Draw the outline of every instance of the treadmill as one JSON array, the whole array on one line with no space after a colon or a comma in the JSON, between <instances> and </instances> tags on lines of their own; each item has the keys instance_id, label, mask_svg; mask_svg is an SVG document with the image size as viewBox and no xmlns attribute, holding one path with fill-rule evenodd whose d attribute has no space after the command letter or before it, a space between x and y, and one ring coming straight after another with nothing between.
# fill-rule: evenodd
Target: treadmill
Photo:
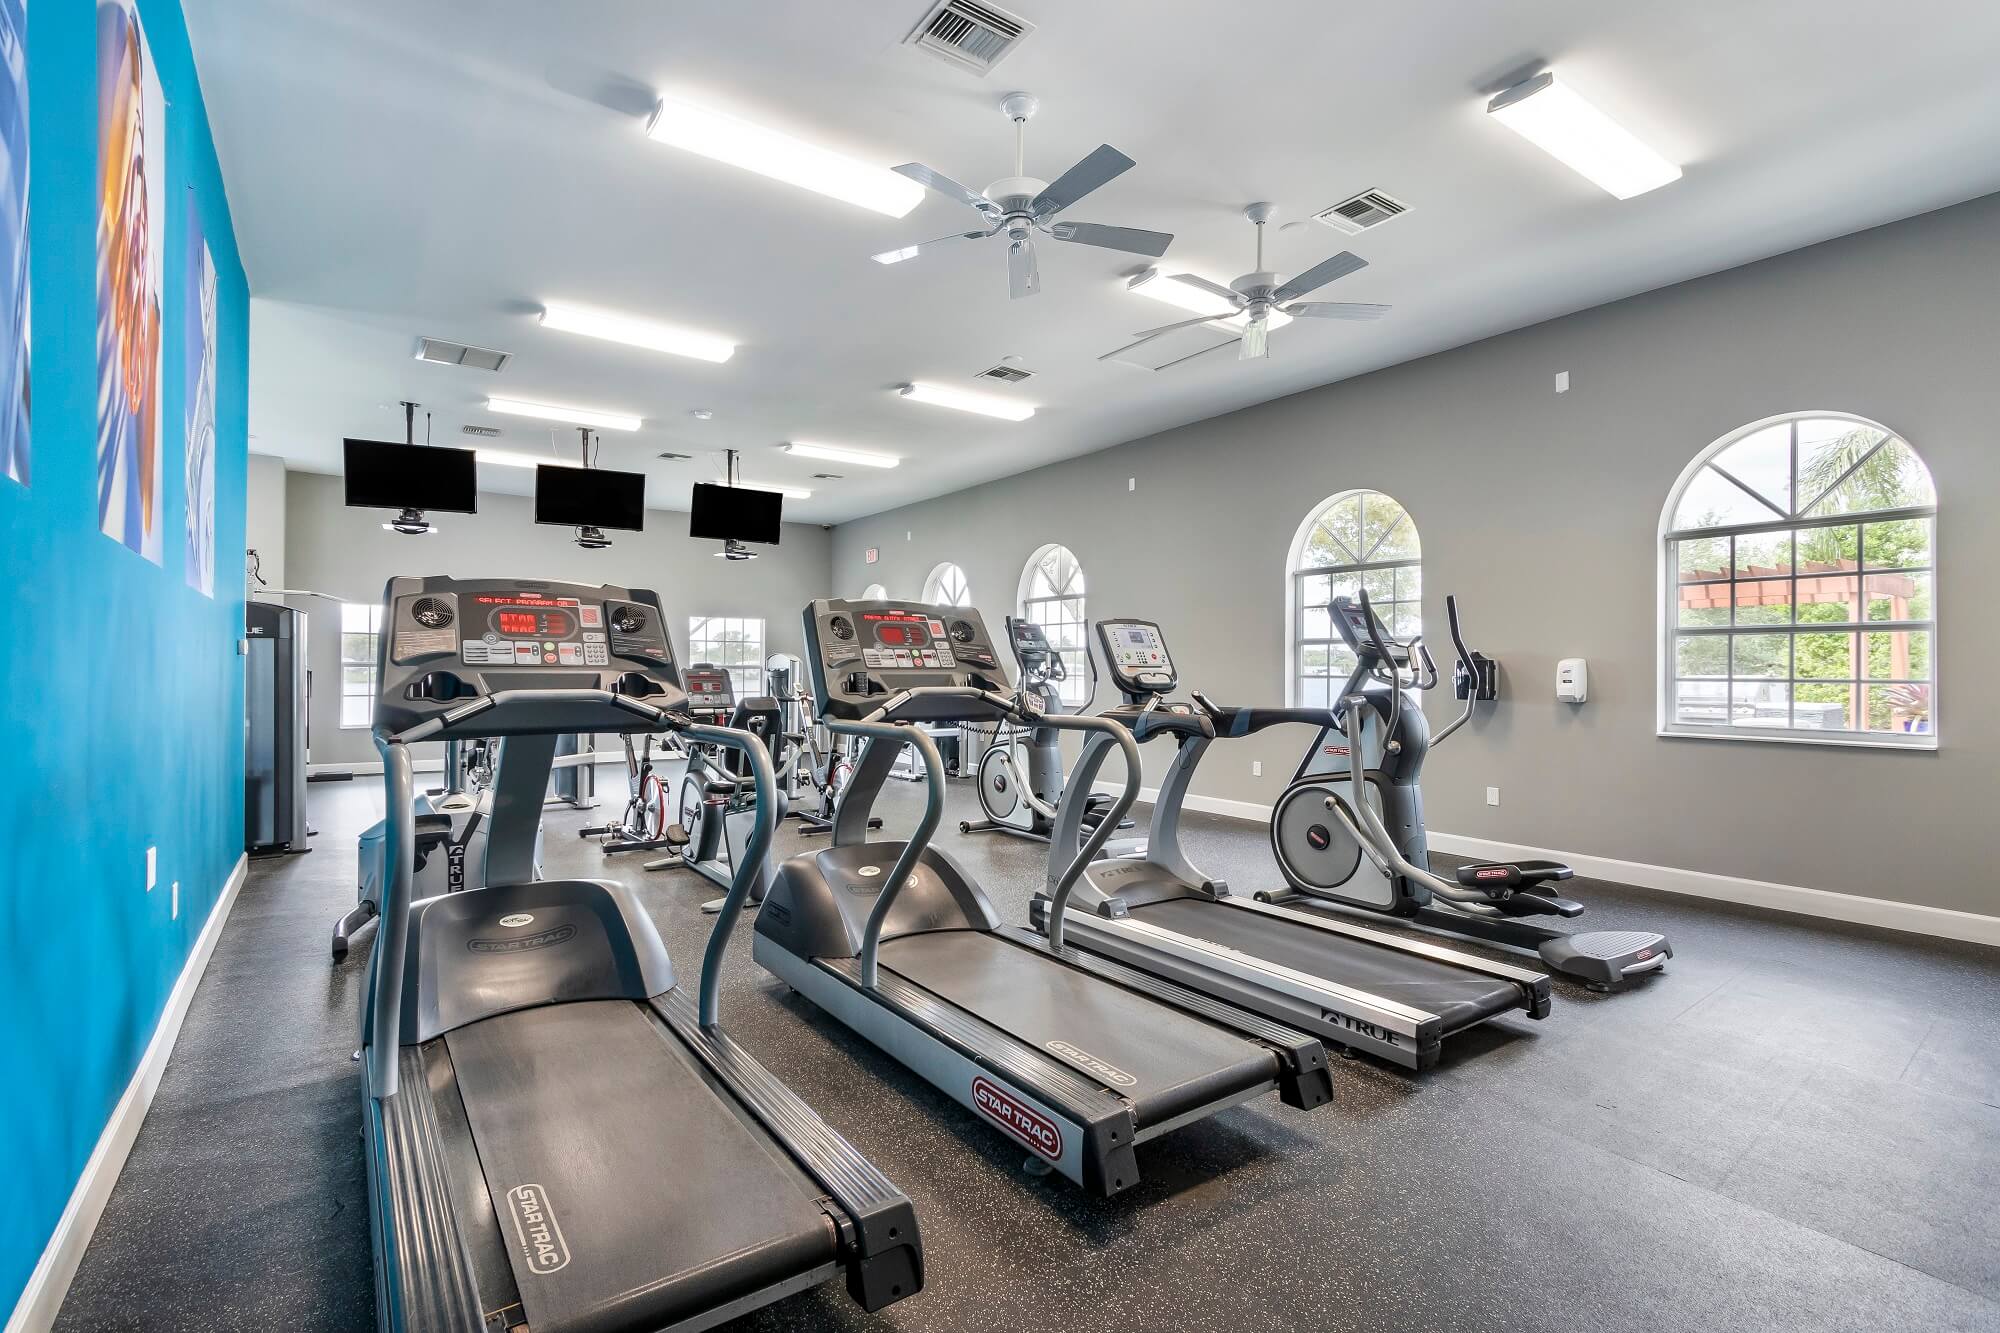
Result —
<instances>
[{"instance_id":1,"label":"treadmill","mask_svg":"<svg viewBox=\"0 0 2000 1333\"><path fill-rule=\"evenodd\" d=\"M739 911L722 911L708 941L697 993L680 984L650 917L624 885L588 880L506 881L411 902L415 831L411 746L424 741L509 736L505 764L549 763L558 733L673 733L738 750L751 770L760 807L749 853L729 890L739 908L774 832L776 793L770 760L754 736L690 720L656 593L622 587L440 576L389 581L373 729L385 772L388 871L362 1026L363 1116L379 1329L463 1333L591 1333L703 1329L843 1274L853 1299L872 1311L919 1289L920 1239L909 1199L717 1025L719 972ZM514 813L532 822L537 802Z\"/></svg>"},{"instance_id":2,"label":"treadmill","mask_svg":"<svg viewBox=\"0 0 2000 1333\"><path fill-rule=\"evenodd\" d=\"M1171 736L1177 748L1153 807L1147 854L1142 858L1088 864L1065 905L1055 891L1083 832L1083 809L1065 798L1052 839L1047 889L1032 902L1031 920L1055 948L1077 947L1312 1033L1339 1050L1365 1052L1414 1071L1435 1065L1444 1038L1510 1012L1545 1018L1551 1004L1550 980L1539 972L1332 918L1245 898L1191 864L1180 840L1180 820L1193 772L1217 734L1237 736L1287 723L1327 724L1324 708L1238 709L1166 701L1179 679L1159 625L1140 620L1107 620L1095 625L1100 647L1124 702L1103 714L1125 726L1138 741ZM1088 792L1113 746L1092 735L1069 778L1069 791Z\"/></svg>"},{"instance_id":3,"label":"treadmill","mask_svg":"<svg viewBox=\"0 0 2000 1333\"><path fill-rule=\"evenodd\" d=\"M973 609L911 602L819 600L805 611L806 653L816 705L832 731L868 741L837 809L830 847L795 856L781 866L756 920L752 956L764 967L1025 1150L1032 1172L1056 1172L1102 1197L1128 1190L1141 1180L1134 1145L1274 1089L1293 1107L1310 1108L1331 1100L1331 1085L1322 1044L1295 1029L1110 961L1051 946L1032 930L1006 927L971 875L931 841L945 810L944 768L925 723L1004 721L1088 732L1128 757L1127 783L1111 812L1092 829L1054 889L1061 900L1137 796L1141 758L1129 734L1114 720L1042 713L1031 697L1012 693L982 617ZM928 788L924 815L908 840L867 840L872 807L904 747L914 747Z\"/></svg>"}]
</instances>

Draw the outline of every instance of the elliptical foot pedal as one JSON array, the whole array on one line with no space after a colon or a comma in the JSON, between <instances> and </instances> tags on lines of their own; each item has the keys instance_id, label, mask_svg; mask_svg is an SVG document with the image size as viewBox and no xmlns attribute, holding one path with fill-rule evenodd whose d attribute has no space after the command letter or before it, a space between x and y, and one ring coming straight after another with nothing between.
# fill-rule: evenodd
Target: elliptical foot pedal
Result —
<instances>
[{"instance_id":1,"label":"elliptical foot pedal","mask_svg":"<svg viewBox=\"0 0 2000 1333\"><path fill-rule=\"evenodd\" d=\"M1601 931L1562 935L1541 944L1538 951L1543 961L1555 971L1582 981L1594 989L1605 990L1638 975L1660 970L1674 951L1664 935L1648 931Z\"/></svg>"}]
</instances>

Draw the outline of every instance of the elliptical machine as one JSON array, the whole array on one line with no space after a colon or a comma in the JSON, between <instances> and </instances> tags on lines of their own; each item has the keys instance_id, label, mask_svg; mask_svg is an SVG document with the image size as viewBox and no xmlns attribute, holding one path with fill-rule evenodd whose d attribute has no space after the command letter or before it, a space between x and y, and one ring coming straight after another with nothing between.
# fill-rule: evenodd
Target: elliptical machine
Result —
<instances>
[{"instance_id":1,"label":"elliptical machine","mask_svg":"<svg viewBox=\"0 0 2000 1333\"><path fill-rule=\"evenodd\" d=\"M670 854L643 864L644 870L690 869L726 891L730 887L757 823L758 805L754 775L736 752L706 741L689 744L687 767L679 785L676 805L677 821L666 827L663 841ZM766 695L737 700L729 670L702 662L689 667L684 676L692 715L697 722L755 735L771 754L774 772L782 775L791 769L791 733L786 732L779 700ZM761 903L775 873L776 859L766 856L758 867L743 905L749 908ZM788 814L788 784L780 781L774 793L777 824ZM703 902L705 913L720 912L724 898Z\"/></svg>"},{"instance_id":2,"label":"elliptical machine","mask_svg":"<svg viewBox=\"0 0 2000 1333\"><path fill-rule=\"evenodd\" d=\"M1663 967L1673 948L1661 933L1627 930L1571 934L1521 917L1578 917L1585 906L1547 888L1572 877L1571 867L1549 860L1463 864L1449 881L1430 870L1419 780L1428 751L1469 722L1480 704L1498 696L1498 663L1466 647L1454 598L1446 597L1447 614L1457 654L1453 690L1465 704L1459 716L1432 736L1418 696L1438 683L1437 667L1419 634L1401 642L1387 633L1362 590L1358 601L1337 596L1328 608L1333 622L1357 660L1333 710L1338 724L1322 727L1273 811L1269 837L1278 862L1293 890L1319 901L1401 918L1419 925L1535 954L1552 969L1600 991ZM1294 895L1266 895L1265 901L1284 902ZM1362 787L1353 779L1358 762Z\"/></svg>"},{"instance_id":3,"label":"elliptical machine","mask_svg":"<svg viewBox=\"0 0 2000 1333\"><path fill-rule=\"evenodd\" d=\"M960 833L998 831L1048 842L1063 795L1064 771L1056 728L1009 721L997 724L994 739L981 756L976 771L978 798L985 820L960 822ZM1067 668L1039 624L1009 614L1004 622L1018 671L1018 695L1035 699L1043 716L1061 716L1068 712L1060 697L1059 685L1067 679ZM1114 800L1106 793L1090 793L1083 814L1085 832L1094 830ZM1107 858L1144 854L1144 839L1126 839L1106 844L1100 855ZM1129 817L1116 826L1119 830L1134 827Z\"/></svg>"}]
</instances>

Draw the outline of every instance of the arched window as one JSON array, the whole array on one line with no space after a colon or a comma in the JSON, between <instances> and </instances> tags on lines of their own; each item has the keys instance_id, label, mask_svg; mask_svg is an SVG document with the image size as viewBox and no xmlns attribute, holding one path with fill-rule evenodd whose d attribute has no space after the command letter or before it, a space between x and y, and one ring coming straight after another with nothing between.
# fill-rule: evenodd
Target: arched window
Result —
<instances>
[{"instance_id":1,"label":"arched window","mask_svg":"<svg viewBox=\"0 0 2000 1333\"><path fill-rule=\"evenodd\" d=\"M1073 552L1059 544L1049 544L1039 549L1025 566L1019 593L1019 615L1043 627L1052 647L1062 658L1068 677L1057 690L1064 705L1077 709L1090 702L1090 690L1084 574Z\"/></svg>"},{"instance_id":2,"label":"arched window","mask_svg":"<svg viewBox=\"0 0 2000 1333\"><path fill-rule=\"evenodd\" d=\"M972 605L968 580L962 568L952 562L944 562L932 570L925 583L923 602L964 607Z\"/></svg>"},{"instance_id":3,"label":"arched window","mask_svg":"<svg viewBox=\"0 0 2000 1333\"><path fill-rule=\"evenodd\" d=\"M1372 607L1392 634L1405 638L1421 629L1421 547L1415 524L1401 504L1379 491L1347 491L1327 499L1308 516L1295 535L1288 564L1290 659L1289 701L1298 706L1329 707L1356 663L1333 627L1327 608L1333 597L1367 591Z\"/></svg>"},{"instance_id":4,"label":"arched window","mask_svg":"<svg viewBox=\"0 0 2000 1333\"><path fill-rule=\"evenodd\" d=\"M1930 473L1908 444L1880 424L1842 414L1818 412L1782 416L1751 424L1708 447L1684 472L1662 515L1663 618L1660 725L1661 733L1936 747L1934 562L1936 498Z\"/></svg>"},{"instance_id":5,"label":"arched window","mask_svg":"<svg viewBox=\"0 0 2000 1333\"><path fill-rule=\"evenodd\" d=\"M885 586L879 583L871 583L860 594L860 600L887 600L888 592Z\"/></svg>"}]
</instances>

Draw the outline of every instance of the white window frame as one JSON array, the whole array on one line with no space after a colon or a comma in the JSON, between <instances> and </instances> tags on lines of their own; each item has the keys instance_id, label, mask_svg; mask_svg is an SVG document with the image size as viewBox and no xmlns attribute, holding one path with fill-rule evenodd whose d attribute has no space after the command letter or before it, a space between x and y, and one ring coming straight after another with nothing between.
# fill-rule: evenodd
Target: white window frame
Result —
<instances>
[{"instance_id":1,"label":"white window frame","mask_svg":"<svg viewBox=\"0 0 2000 1333\"><path fill-rule=\"evenodd\" d=\"M968 577L963 569L955 563L947 561L937 565L926 579L922 601L927 603L966 607L972 606Z\"/></svg>"},{"instance_id":2,"label":"white window frame","mask_svg":"<svg viewBox=\"0 0 2000 1333\"><path fill-rule=\"evenodd\" d=\"M340 633L337 646L340 661L339 690L336 703L338 728L344 730L368 729L372 725L378 678L379 642L383 612L383 606L344 601L340 606ZM367 648L364 656L356 658L348 653L347 644L350 635L367 635ZM350 688L347 677L349 670L362 670L367 672L367 685ZM349 721L348 702L351 698L362 700L361 717L359 721Z\"/></svg>"},{"instance_id":3,"label":"white window frame","mask_svg":"<svg viewBox=\"0 0 2000 1333\"><path fill-rule=\"evenodd\" d=\"M765 635L765 618L738 616L690 616L688 623L688 663L711 663L729 670L737 699L762 695L764 691ZM722 636L730 633L734 627L752 648L741 661L722 660L728 655L718 651L726 642Z\"/></svg>"},{"instance_id":4,"label":"white window frame","mask_svg":"<svg viewBox=\"0 0 2000 1333\"><path fill-rule=\"evenodd\" d=\"M1775 414L1729 432L1698 453L1683 470L1670 491L1660 516L1656 552L1657 565L1656 734L1664 738L1829 746L1935 752L1939 743L1940 661L1937 504L1896 509L1859 511L1811 519L1797 517L1840 486L1841 481L1801 505L1795 492L1790 501L1791 516L1779 517L1774 509L1771 521L1682 530L1672 525L1687 488L1717 456L1740 441L1775 426L1811 420L1839 420L1886 435L1882 445L1898 440L1929 473L1921 454L1902 433L1873 420L1838 410L1804 410ZM1677 722L1677 637L1692 633L1723 634L1742 630L1732 625L1702 629L1679 626L1680 586L1676 544L1680 541L1904 520L1921 517L1931 522L1929 567L1876 571L1884 573L1925 573L1931 578L1931 614L1926 620L1799 623L1796 618L1788 625L1757 626L1753 632L1797 634L1853 632L1858 634L1919 630L1929 632L1929 731L1917 733L1850 731L1828 732L1788 727L1767 729ZM1854 684L1857 709L1866 710L1866 664L1858 660L1855 680L1801 680L1788 674L1784 684ZM1855 574L1866 597L1865 533L1859 533ZM1797 434L1792 435L1794 487L1796 493ZM1729 585L1739 582L1732 553ZM1857 642L1856 657L1865 657L1866 647ZM1722 678L1726 691L1734 678ZM1714 470L1734 482L1722 468Z\"/></svg>"},{"instance_id":5,"label":"white window frame","mask_svg":"<svg viewBox=\"0 0 2000 1333\"><path fill-rule=\"evenodd\" d=\"M1017 590L1017 615L1046 629L1073 624L1077 625L1077 646L1068 647L1052 644L1063 661L1067 676L1058 688L1058 695L1066 707L1077 709L1087 707L1092 695L1090 672L1087 608L1087 579L1080 561L1072 549L1060 543L1047 543L1037 549L1024 566ZM1034 592L1044 563L1055 557L1057 571L1061 571L1065 560L1070 574L1059 583L1054 577L1046 580L1052 592L1045 594Z\"/></svg>"},{"instance_id":6,"label":"white window frame","mask_svg":"<svg viewBox=\"0 0 2000 1333\"><path fill-rule=\"evenodd\" d=\"M1411 569L1422 579L1421 531L1408 507L1387 492L1374 487L1357 487L1337 492L1312 507L1295 532L1286 561L1285 588L1286 612L1284 686L1287 706L1305 706L1301 662L1308 646L1326 644L1330 654L1346 652L1345 643L1329 625L1329 639L1305 639L1303 591L1307 579L1322 576L1334 577ZM1377 494L1397 505L1405 517L1378 537L1374 546L1355 563L1307 567L1302 564L1312 532L1329 510L1355 497L1364 497ZM1418 555L1410 558L1377 561L1369 559L1401 524L1407 524L1416 541ZM1393 630L1393 606L1415 603L1420 626L1422 622L1421 581L1419 597L1391 599L1392 613L1383 622ZM1337 689L1341 678L1335 676L1329 688Z\"/></svg>"}]
</instances>

